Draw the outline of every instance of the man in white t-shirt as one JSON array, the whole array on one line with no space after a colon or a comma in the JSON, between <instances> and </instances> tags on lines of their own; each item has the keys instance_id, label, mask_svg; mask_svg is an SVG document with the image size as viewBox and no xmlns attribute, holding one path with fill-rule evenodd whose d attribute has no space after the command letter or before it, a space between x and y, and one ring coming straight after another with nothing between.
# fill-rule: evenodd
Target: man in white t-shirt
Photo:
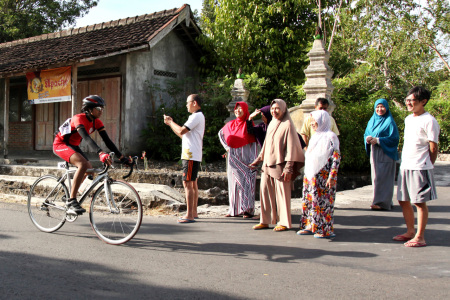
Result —
<instances>
[{"instance_id":1,"label":"man in white t-shirt","mask_svg":"<svg viewBox=\"0 0 450 300\"><path fill-rule=\"evenodd\" d=\"M205 118L201 110L201 105L202 101L198 94L193 94L187 97L186 105L187 109L191 114L183 126L176 124L170 116L164 115L164 123L170 127L176 135L182 139L182 150L181 157L183 165L183 183L186 195L187 212L185 216L178 219L178 223L193 223L198 216L197 212L198 198L198 184L197 186L198 173L202 159L202 153L203 137L205 129Z\"/></svg>"},{"instance_id":2,"label":"man in white t-shirt","mask_svg":"<svg viewBox=\"0 0 450 300\"><path fill-rule=\"evenodd\" d=\"M407 228L407 232L403 234L395 236L393 239L397 241L405 241L405 247L422 247L426 245L424 234L428 218L428 208L426 202L437 198L433 174L434 164L437 158L438 152L438 139L440 130L439 125L435 118L425 111L425 106L428 102L430 98L430 92L422 87L414 87L409 91L405 101L408 111L413 113L405 118L404 141L402 153L402 159L398 181L397 199L402 209ZM417 233L414 227L414 212L411 202L417 207Z\"/></svg>"}]
</instances>

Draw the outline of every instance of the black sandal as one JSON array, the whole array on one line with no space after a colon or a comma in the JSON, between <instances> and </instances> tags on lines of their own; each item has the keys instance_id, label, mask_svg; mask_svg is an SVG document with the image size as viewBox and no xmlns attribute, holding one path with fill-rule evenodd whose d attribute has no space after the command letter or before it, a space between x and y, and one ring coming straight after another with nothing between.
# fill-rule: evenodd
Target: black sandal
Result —
<instances>
[{"instance_id":1,"label":"black sandal","mask_svg":"<svg viewBox=\"0 0 450 300\"><path fill-rule=\"evenodd\" d=\"M244 212L243 218L248 219L250 219L254 217L254 215L247 212Z\"/></svg>"}]
</instances>

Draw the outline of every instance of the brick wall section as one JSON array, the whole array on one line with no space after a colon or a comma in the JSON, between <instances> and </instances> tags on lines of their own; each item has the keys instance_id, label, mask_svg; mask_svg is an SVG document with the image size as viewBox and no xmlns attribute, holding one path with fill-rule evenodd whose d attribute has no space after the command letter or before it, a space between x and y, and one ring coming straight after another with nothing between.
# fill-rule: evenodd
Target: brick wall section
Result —
<instances>
[{"instance_id":1,"label":"brick wall section","mask_svg":"<svg viewBox=\"0 0 450 300\"><path fill-rule=\"evenodd\" d=\"M17 123L10 123L9 128L9 140L8 147L11 149L29 150L33 150L33 145L32 122L19 122Z\"/></svg>"}]
</instances>

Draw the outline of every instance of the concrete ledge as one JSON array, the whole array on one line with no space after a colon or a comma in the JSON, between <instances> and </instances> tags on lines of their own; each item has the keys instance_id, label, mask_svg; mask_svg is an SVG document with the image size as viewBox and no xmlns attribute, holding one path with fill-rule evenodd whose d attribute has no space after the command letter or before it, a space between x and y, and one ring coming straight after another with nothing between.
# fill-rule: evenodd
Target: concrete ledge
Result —
<instances>
[{"instance_id":1,"label":"concrete ledge","mask_svg":"<svg viewBox=\"0 0 450 300\"><path fill-rule=\"evenodd\" d=\"M134 185L139 183L166 186L173 189L183 189L182 177L181 172L162 169L163 170L135 171L127 181L132 182ZM20 165L0 165L0 174L22 177L32 177L36 178L48 174L59 176L63 176L63 170L54 167L42 166ZM213 188L218 188L224 191L228 191L228 179L226 173L222 172L199 172L198 189L204 191ZM371 184L370 174L366 175L338 176L338 182L337 191L353 189ZM216 197L201 197L200 202L204 204L228 204L228 197L224 197L223 193ZM303 181L301 175L294 182L294 189L291 197L296 198L302 197L302 187ZM129 171L125 169L117 169L110 172L110 177L117 179L121 179ZM260 179L258 176L256 184L256 199L259 199L259 191Z\"/></svg>"}]
</instances>

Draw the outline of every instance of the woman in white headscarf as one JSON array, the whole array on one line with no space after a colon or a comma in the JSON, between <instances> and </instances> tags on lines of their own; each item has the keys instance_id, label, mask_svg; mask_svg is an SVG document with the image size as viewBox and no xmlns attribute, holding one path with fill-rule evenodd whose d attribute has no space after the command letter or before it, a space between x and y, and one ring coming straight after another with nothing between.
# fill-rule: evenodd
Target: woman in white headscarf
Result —
<instances>
[{"instance_id":1,"label":"woman in white headscarf","mask_svg":"<svg viewBox=\"0 0 450 300\"><path fill-rule=\"evenodd\" d=\"M317 238L331 238L335 236L333 226L334 216L334 204L336 192L336 188L337 174L340 161L339 141L335 133L330 130L330 116L326 111L318 110L311 113L312 117L315 121L312 125L316 132L312 137L305 155L305 164L303 186L302 213L300 223L300 229L296 234L303 235L309 235L313 234Z\"/></svg>"}]
</instances>

